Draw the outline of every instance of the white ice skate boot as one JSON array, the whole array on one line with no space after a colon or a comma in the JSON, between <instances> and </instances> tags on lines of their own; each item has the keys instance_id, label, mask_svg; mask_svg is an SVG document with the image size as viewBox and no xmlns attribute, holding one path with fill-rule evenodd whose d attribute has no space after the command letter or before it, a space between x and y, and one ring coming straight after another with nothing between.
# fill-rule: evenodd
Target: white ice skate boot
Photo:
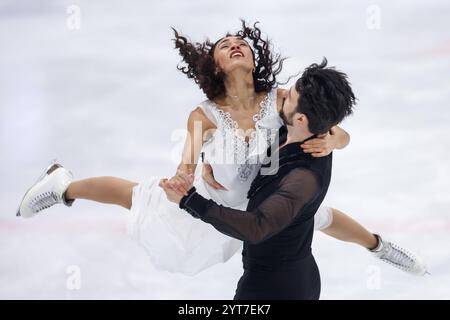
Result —
<instances>
[{"instance_id":1,"label":"white ice skate boot","mask_svg":"<svg viewBox=\"0 0 450 320\"><path fill-rule=\"evenodd\" d=\"M375 249L369 250L373 253L375 257L400 269L401 270L414 275L419 275L421 276L428 273L427 268L424 262L417 256L406 250L393 242L381 237L380 235L374 234L378 239L378 245Z\"/></svg>"},{"instance_id":2,"label":"white ice skate boot","mask_svg":"<svg viewBox=\"0 0 450 320\"><path fill-rule=\"evenodd\" d=\"M58 203L63 203L68 206L71 206L74 200L67 201L64 196L66 190L73 179L72 173L57 163L51 163L37 181L25 194L22 200L16 215L26 218L29 218L35 215L42 210L50 207Z\"/></svg>"}]
</instances>

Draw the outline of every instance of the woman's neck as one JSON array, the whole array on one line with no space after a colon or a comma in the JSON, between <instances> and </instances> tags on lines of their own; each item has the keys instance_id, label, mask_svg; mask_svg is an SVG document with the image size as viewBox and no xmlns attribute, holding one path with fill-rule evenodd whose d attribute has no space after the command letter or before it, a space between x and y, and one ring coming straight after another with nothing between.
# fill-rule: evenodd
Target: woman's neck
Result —
<instances>
[{"instance_id":1,"label":"woman's neck","mask_svg":"<svg viewBox=\"0 0 450 320\"><path fill-rule=\"evenodd\" d=\"M228 105L234 108L238 109L242 108L247 110L251 110L255 108L256 94L254 88L254 83L252 73L249 73L243 70L236 70L229 74L224 81L225 90L224 97L224 102Z\"/></svg>"}]
</instances>

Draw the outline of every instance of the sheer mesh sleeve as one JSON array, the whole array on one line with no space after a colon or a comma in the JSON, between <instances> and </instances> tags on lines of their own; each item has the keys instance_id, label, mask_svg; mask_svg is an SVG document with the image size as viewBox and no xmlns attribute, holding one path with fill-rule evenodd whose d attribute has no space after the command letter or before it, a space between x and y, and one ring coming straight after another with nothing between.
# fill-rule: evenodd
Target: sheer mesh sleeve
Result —
<instances>
[{"instance_id":1,"label":"sheer mesh sleeve","mask_svg":"<svg viewBox=\"0 0 450 320\"><path fill-rule=\"evenodd\" d=\"M241 211L221 206L211 200L207 200L195 192L194 192L183 198L180 207L184 209L194 216L214 226L218 231L235 238L252 243L258 243L263 241L278 233L288 226L302 211L305 205L314 199L319 191L319 183L316 177L312 171L301 168L296 168L291 171L281 180L277 190L252 211Z\"/></svg>"}]
</instances>

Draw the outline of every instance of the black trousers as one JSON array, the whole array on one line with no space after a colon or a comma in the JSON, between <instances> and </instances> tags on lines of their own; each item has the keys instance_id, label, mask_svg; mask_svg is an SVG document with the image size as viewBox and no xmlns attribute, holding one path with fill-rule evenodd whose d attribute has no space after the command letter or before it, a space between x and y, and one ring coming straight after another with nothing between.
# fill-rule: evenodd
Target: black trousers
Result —
<instances>
[{"instance_id":1,"label":"black trousers","mask_svg":"<svg viewBox=\"0 0 450 320\"><path fill-rule=\"evenodd\" d=\"M234 299L237 300L318 300L320 296L321 284L319 271L314 258L311 253L308 257L272 270L253 267L244 267L244 273L238 283Z\"/></svg>"}]
</instances>

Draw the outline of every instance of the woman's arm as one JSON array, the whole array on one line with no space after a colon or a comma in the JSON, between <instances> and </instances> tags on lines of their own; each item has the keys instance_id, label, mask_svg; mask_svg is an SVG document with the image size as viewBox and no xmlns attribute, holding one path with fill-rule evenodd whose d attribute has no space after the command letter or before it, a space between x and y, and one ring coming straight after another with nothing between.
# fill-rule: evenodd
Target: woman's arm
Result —
<instances>
[{"instance_id":1,"label":"woman's arm","mask_svg":"<svg viewBox=\"0 0 450 320\"><path fill-rule=\"evenodd\" d=\"M331 127L330 134L333 138L334 136L334 145L335 149L342 149L346 147L349 144L350 140L350 136L348 132L338 126Z\"/></svg>"},{"instance_id":2,"label":"woman's arm","mask_svg":"<svg viewBox=\"0 0 450 320\"><path fill-rule=\"evenodd\" d=\"M198 161L203 144L206 139L209 130L215 129L215 125L206 116L199 106L190 113L188 118L187 129L188 132L183 149L181 160L174 177L169 180L179 187L180 192L188 192L182 188L182 179L179 174L181 172L187 174L194 174Z\"/></svg>"}]
</instances>

